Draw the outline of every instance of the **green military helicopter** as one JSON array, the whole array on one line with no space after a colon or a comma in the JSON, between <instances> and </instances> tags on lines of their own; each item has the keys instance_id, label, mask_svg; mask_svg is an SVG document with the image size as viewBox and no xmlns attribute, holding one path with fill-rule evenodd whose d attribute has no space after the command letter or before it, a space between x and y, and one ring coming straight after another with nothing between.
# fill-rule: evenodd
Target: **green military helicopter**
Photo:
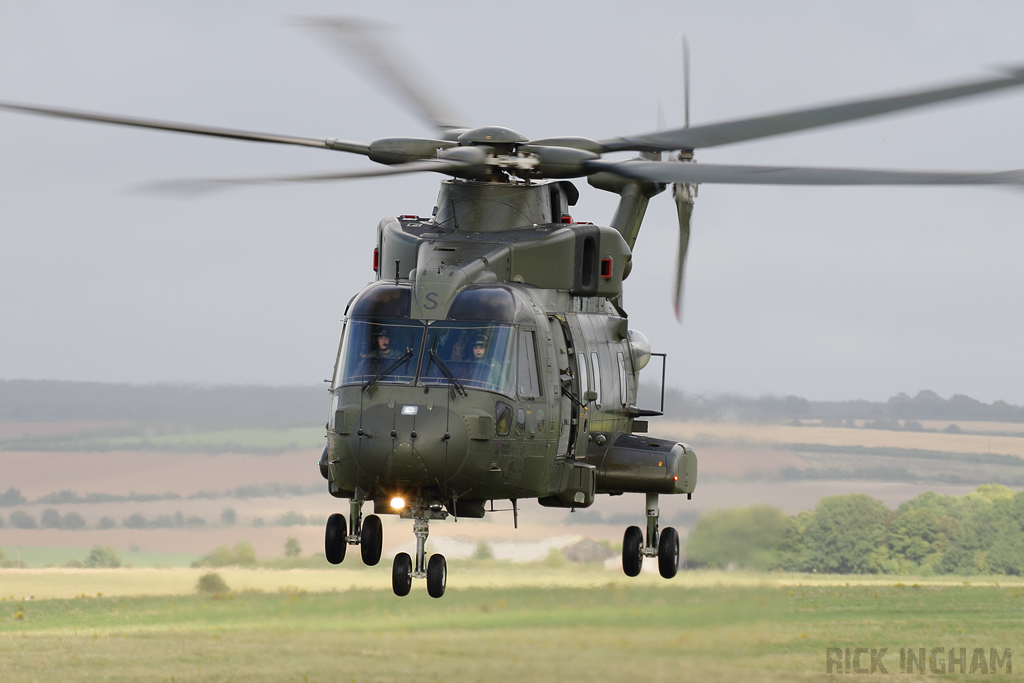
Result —
<instances>
[{"instance_id":1,"label":"green military helicopter","mask_svg":"<svg viewBox=\"0 0 1024 683\"><path fill-rule=\"evenodd\" d=\"M930 172L701 164L692 157L696 149L790 133L1023 85L1024 67L993 78L909 93L760 117L598 140L569 136L532 140L507 127L465 127L426 91L391 54L376 29L358 21L327 18L311 24L366 65L381 82L394 88L437 132L436 138L383 138L369 143L249 132L13 103L0 103L10 111L261 142L314 147L363 155L383 166L363 171L313 175L188 181L180 189L277 182L315 182L429 171L446 175L430 216L401 215L380 221L373 258L374 281L349 301L332 381L326 445L318 465L332 495L350 501L348 515L333 514L326 525L325 552L332 564L344 561L348 545L359 545L363 562L375 566L382 556L382 513L413 520L415 558L401 552L393 559L393 592L407 596L414 578L426 578L428 594L436 598L445 593L447 569L443 555L425 556L430 520L483 517L495 500L509 500L517 519L519 501L536 498L543 507L587 508L599 494L643 493L646 501L646 530L633 525L625 531L621 563L627 576L639 575L644 558L656 558L662 577L673 578L679 565L679 536L674 528L659 528L659 495L693 494L697 480L697 456L686 443L647 437L647 418L662 411L637 407L639 376L653 356L665 354L653 354L645 335L629 328L622 287L633 266L631 255L650 199L672 185L681 230L673 300L679 318L694 196L699 183L802 185L1024 185L1024 172ZM574 221L570 213L580 194L570 180L585 177L593 187L619 195L618 208L606 226ZM612 162L601 157L611 152L638 152L636 159Z\"/></svg>"}]
</instances>

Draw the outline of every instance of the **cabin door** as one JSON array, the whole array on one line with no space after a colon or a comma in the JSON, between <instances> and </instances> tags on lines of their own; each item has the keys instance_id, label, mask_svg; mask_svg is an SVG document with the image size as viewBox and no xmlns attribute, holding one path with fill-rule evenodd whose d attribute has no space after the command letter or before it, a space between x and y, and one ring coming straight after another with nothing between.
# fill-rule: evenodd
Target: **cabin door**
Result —
<instances>
[{"instance_id":1,"label":"cabin door","mask_svg":"<svg viewBox=\"0 0 1024 683\"><path fill-rule=\"evenodd\" d=\"M576 390L576 374L573 361L566 342L566 335L563 329L563 323L552 316L549 320L550 333L554 345L555 361L553 370L557 375L560 388L575 394ZM565 392L561 391L560 396L556 396L554 401L558 407L558 438L557 457L562 458L568 454L570 447L575 441L579 416L577 407Z\"/></svg>"}]
</instances>

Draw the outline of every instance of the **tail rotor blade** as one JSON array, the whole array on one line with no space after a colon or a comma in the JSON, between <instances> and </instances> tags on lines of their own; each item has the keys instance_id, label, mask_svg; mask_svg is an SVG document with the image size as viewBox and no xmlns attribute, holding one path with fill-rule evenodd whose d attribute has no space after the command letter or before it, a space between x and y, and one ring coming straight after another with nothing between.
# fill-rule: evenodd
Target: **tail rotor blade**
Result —
<instances>
[{"instance_id":1,"label":"tail rotor blade","mask_svg":"<svg viewBox=\"0 0 1024 683\"><path fill-rule=\"evenodd\" d=\"M695 186L683 183L673 184L673 194L677 209L679 228L679 238L675 277L675 284L673 292L673 304L677 321L682 322L682 315L685 279L685 267L690 237L691 218L694 205L694 196Z\"/></svg>"}]
</instances>

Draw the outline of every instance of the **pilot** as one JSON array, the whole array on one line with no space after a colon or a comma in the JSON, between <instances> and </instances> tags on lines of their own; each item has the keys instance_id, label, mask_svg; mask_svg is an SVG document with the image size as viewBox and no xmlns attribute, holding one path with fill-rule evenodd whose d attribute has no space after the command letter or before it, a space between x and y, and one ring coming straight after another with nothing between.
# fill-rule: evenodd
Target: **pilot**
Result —
<instances>
[{"instance_id":1,"label":"pilot","mask_svg":"<svg viewBox=\"0 0 1024 683\"><path fill-rule=\"evenodd\" d=\"M488 350L489 341L487 335L479 334L473 340L473 345L471 349L470 359L472 368L468 379L477 381L486 385L490 385L494 383L501 370L499 362L495 359L489 357Z\"/></svg>"},{"instance_id":2,"label":"pilot","mask_svg":"<svg viewBox=\"0 0 1024 683\"><path fill-rule=\"evenodd\" d=\"M484 335L480 335L475 338L472 350L472 360L475 362L485 362L487 353L487 337Z\"/></svg>"},{"instance_id":3,"label":"pilot","mask_svg":"<svg viewBox=\"0 0 1024 683\"><path fill-rule=\"evenodd\" d=\"M374 340L373 349L368 355L369 358L380 359L388 359L393 357L394 355L391 345L390 333L386 327L378 327L374 333Z\"/></svg>"}]
</instances>

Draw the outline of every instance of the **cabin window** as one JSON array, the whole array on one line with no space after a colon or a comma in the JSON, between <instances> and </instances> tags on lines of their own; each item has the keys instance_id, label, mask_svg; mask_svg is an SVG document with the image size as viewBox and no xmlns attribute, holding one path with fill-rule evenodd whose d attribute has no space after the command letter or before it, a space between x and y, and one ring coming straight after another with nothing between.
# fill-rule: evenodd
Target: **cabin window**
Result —
<instances>
[{"instance_id":1,"label":"cabin window","mask_svg":"<svg viewBox=\"0 0 1024 683\"><path fill-rule=\"evenodd\" d=\"M429 326L420 379L424 385L448 385L449 374L459 380L465 387L489 390L512 396L515 390L514 326L505 324L465 324L442 320Z\"/></svg>"},{"instance_id":2,"label":"cabin window","mask_svg":"<svg viewBox=\"0 0 1024 683\"><path fill-rule=\"evenodd\" d=\"M620 403L624 408L627 404L627 378L623 352L618 352L617 354L619 377L619 395Z\"/></svg>"},{"instance_id":3,"label":"cabin window","mask_svg":"<svg viewBox=\"0 0 1024 683\"><path fill-rule=\"evenodd\" d=\"M592 352L591 356L593 364L593 390L597 393L597 398L595 404L597 409L601 409L602 401L602 390L600 366L599 356L596 352Z\"/></svg>"},{"instance_id":4,"label":"cabin window","mask_svg":"<svg viewBox=\"0 0 1024 683\"><path fill-rule=\"evenodd\" d=\"M397 320L350 320L346 327L340 354L335 385L367 382L376 377L383 382L409 383L413 381L422 342L424 325Z\"/></svg>"},{"instance_id":5,"label":"cabin window","mask_svg":"<svg viewBox=\"0 0 1024 683\"><path fill-rule=\"evenodd\" d=\"M518 391L520 398L534 398L540 396L540 387L535 346L535 335L533 331L521 330L519 334L518 353Z\"/></svg>"},{"instance_id":6,"label":"cabin window","mask_svg":"<svg viewBox=\"0 0 1024 683\"><path fill-rule=\"evenodd\" d=\"M498 401L496 404L496 413L495 430L497 435L502 436L507 436L511 430L512 412L511 406L505 403Z\"/></svg>"},{"instance_id":7,"label":"cabin window","mask_svg":"<svg viewBox=\"0 0 1024 683\"><path fill-rule=\"evenodd\" d=\"M525 435L526 425L526 416L524 408L518 408L515 430L515 436L520 437Z\"/></svg>"},{"instance_id":8,"label":"cabin window","mask_svg":"<svg viewBox=\"0 0 1024 683\"><path fill-rule=\"evenodd\" d=\"M448 320L477 321L513 322L515 318L515 301L511 292L505 289L497 287L479 287L462 290L454 299L449 310Z\"/></svg>"},{"instance_id":9,"label":"cabin window","mask_svg":"<svg viewBox=\"0 0 1024 683\"><path fill-rule=\"evenodd\" d=\"M349 312L350 317L369 318L409 318L411 306L411 289L405 286L387 285L381 285L365 291L352 306Z\"/></svg>"},{"instance_id":10,"label":"cabin window","mask_svg":"<svg viewBox=\"0 0 1024 683\"><path fill-rule=\"evenodd\" d=\"M579 379L579 390L580 394L579 399L582 401L586 392L590 390L588 375L588 366L585 354L579 353L577 356Z\"/></svg>"}]
</instances>

